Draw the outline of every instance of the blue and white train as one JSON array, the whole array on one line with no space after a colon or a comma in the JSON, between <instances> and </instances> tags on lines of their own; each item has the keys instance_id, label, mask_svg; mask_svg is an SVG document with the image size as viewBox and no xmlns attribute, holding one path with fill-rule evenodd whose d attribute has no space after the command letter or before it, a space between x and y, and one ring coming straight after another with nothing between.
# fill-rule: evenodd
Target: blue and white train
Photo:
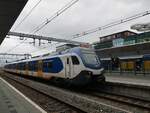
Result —
<instances>
[{"instance_id":1,"label":"blue and white train","mask_svg":"<svg viewBox=\"0 0 150 113\"><path fill-rule=\"evenodd\" d=\"M22 75L26 75L34 77L39 77L45 79L53 79L57 80L58 78L59 80L61 79L69 81L69 83L76 85L85 85L89 83L94 80L102 81L103 82L105 81L105 77L103 75L104 69L102 68L100 60L96 54L93 49L79 47L75 47L67 50L58 54L53 55L49 56L34 58L26 60L24 60L12 63L9 63L4 67L5 71L13 73L17 73Z\"/></svg>"}]
</instances>

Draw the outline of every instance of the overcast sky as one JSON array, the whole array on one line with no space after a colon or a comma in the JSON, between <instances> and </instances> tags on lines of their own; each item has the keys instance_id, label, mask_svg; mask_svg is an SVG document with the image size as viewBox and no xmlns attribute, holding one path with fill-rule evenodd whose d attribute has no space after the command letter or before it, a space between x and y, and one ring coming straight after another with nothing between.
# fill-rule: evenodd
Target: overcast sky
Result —
<instances>
[{"instance_id":1,"label":"overcast sky","mask_svg":"<svg viewBox=\"0 0 150 113\"><path fill-rule=\"evenodd\" d=\"M50 23L43 29L39 32L37 34L45 36L50 36L58 38L71 38L70 36L96 27L102 26L111 22L125 18L145 11L150 10L150 0L80 0L61 15L54 20ZM60 9L71 0L42 0L40 4L38 6L31 14L15 31L16 32L29 33L37 26L42 22L44 21ZM55 46L53 45L47 44L43 45L40 47L37 46L35 47L31 44L28 43L33 41L31 40L26 40L25 43L12 50L11 49L21 42L23 41L18 39L20 38L16 38L12 37L14 38L5 39L0 48L0 52L19 53L30 53L33 55L37 55L50 52L55 50ZM104 30L97 32L93 34L82 37L81 37L76 41L89 42L91 43L97 41L100 39L98 37L125 30L130 30L130 26L134 24L141 23L145 23L150 22L150 15L119 25L105 30ZM12 32L15 27L25 16L26 16L31 9L39 0L29 0L19 17L16 21L11 30ZM46 46L50 47L46 49L40 49Z\"/></svg>"}]
</instances>

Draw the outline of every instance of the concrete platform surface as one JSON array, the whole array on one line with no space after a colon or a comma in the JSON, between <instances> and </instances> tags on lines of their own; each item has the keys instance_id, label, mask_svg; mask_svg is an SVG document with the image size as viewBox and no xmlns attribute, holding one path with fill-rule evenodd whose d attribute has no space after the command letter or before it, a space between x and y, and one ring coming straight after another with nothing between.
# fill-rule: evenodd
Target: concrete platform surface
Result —
<instances>
[{"instance_id":1,"label":"concrete platform surface","mask_svg":"<svg viewBox=\"0 0 150 113\"><path fill-rule=\"evenodd\" d=\"M26 97L16 89L3 79L0 76L0 113L46 113L46 112L33 102L28 98Z\"/></svg>"},{"instance_id":2,"label":"concrete platform surface","mask_svg":"<svg viewBox=\"0 0 150 113\"><path fill-rule=\"evenodd\" d=\"M122 74L118 73L107 73L105 74L106 80L107 81L112 82L116 82L128 84L140 85L145 86L150 86L150 75L142 75L138 74L140 75L135 75L130 73L126 73Z\"/></svg>"}]
</instances>

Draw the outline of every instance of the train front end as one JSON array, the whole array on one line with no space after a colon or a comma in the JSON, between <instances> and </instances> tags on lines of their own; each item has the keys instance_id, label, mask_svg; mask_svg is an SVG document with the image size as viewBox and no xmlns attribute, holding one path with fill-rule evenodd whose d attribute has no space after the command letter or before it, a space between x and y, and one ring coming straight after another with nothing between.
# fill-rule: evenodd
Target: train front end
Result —
<instances>
[{"instance_id":1,"label":"train front end","mask_svg":"<svg viewBox=\"0 0 150 113\"><path fill-rule=\"evenodd\" d=\"M83 48L81 50L81 58L83 63L85 67L85 69L87 72L88 70L90 74L91 72L91 75L92 79L97 80L104 81L105 79L104 75L103 77L104 69L101 64L100 58L98 57L93 49L89 49Z\"/></svg>"},{"instance_id":2,"label":"train front end","mask_svg":"<svg viewBox=\"0 0 150 113\"><path fill-rule=\"evenodd\" d=\"M82 66L80 65L81 66L80 70L81 68L80 74L79 72L78 77L75 78L79 78L78 81L78 82L85 83L98 82L96 81L101 82L105 82L104 72L104 68L102 67L100 59L96 54L94 50L89 48L80 48L82 47L74 49L74 51L80 58L80 59Z\"/></svg>"}]
</instances>

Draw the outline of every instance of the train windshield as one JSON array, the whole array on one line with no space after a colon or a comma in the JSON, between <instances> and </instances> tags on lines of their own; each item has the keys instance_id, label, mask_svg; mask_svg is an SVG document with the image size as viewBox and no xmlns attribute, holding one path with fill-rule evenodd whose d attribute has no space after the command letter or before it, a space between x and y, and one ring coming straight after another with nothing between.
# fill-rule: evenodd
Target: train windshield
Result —
<instances>
[{"instance_id":1,"label":"train windshield","mask_svg":"<svg viewBox=\"0 0 150 113\"><path fill-rule=\"evenodd\" d=\"M100 61L98 57L95 52L88 50L82 50L82 56L83 62L87 67L94 68L99 68L100 66Z\"/></svg>"}]
</instances>

